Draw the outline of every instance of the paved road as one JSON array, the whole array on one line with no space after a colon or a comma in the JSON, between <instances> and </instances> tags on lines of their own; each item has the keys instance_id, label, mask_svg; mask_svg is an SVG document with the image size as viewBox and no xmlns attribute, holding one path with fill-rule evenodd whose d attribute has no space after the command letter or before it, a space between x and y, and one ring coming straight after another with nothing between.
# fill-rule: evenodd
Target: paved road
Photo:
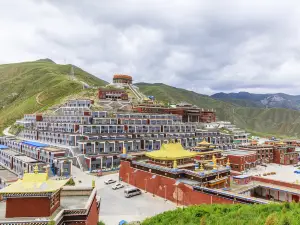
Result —
<instances>
[{"instance_id":1,"label":"paved road","mask_svg":"<svg viewBox=\"0 0 300 225\"><path fill-rule=\"evenodd\" d=\"M9 132L10 126L8 127L3 130L3 134L6 136L14 136L10 133Z\"/></svg>"},{"instance_id":2,"label":"paved road","mask_svg":"<svg viewBox=\"0 0 300 225\"><path fill-rule=\"evenodd\" d=\"M80 186L91 186L93 178L96 182L96 186L98 194L101 198L100 215L100 219L108 225L117 225L119 221L123 219L129 221L143 220L147 217L150 217L165 211L175 209L176 205L170 201L165 202L163 198L155 197L148 193L143 193L142 195L129 198L125 198L123 193L125 189L113 190L111 188L112 185L105 185L104 182L105 180L110 178L118 180L118 174L112 174L101 177L95 177L87 174L83 172L76 167L73 167L73 176L75 176L75 182ZM78 179L82 181L82 183L78 183ZM124 185L128 186L127 184Z\"/></svg>"}]
</instances>

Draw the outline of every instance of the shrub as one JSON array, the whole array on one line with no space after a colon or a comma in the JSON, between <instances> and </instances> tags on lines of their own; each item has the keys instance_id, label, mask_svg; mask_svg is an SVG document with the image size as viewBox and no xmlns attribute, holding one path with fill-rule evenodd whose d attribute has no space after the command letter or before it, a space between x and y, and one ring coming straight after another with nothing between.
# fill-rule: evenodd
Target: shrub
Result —
<instances>
[{"instance_id":1,"label":"shrub","mask_svg":"<svg viewBox=\"0 0 300 225\"><path fill-rule=\"evenodd\" d=\"M277 214L272 213L274 214L270 214L267 218L265 224L266 225L274 225L278 224L278 219L276 215Z\"/></svg>"},{"instance_id":2,"label":"shrub","mask_svg":"<svg viewBox=\"0 0 300 225\"><path fill-rule=\"evenodd\" d=\"M67 181L66 186L75 186L75 180L74 182L73 178L70 178L68 182Z\"/></svg>"}]
</instances>

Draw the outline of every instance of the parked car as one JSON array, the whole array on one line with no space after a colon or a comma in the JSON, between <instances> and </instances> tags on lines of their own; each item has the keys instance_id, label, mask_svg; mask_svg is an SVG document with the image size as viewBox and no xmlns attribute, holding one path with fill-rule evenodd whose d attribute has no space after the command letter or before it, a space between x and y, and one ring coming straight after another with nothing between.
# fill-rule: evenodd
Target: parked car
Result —
<instances>
[{"instance_id":1,"label":"parked car","mask_svg":"<svg viewBox=\"0 0 300 225\"><path fill-rule=\"evenodd\" d=\"M132 197L137 195L141 195L142 193L140 189L136 188L126 188L128 189L124 190L124 194L126 198Z\"/></svg>"},{"instance_id":2,"label":"parked car","mask_svg":"<svg viewBox=\"0 0 300 225\"><path fill-rule=\"evenodd\" d=\"M114 190L116 190L124 187L125 186L121 183L118 183L112 186L113 191Z\"/></svg>"},{"instance_id":3,"label":"parked car","mask_svg":"<svg viewBox=\"0 0 300 225\"><path fill-rule=\"evenodd\" d=\"M111 184L116 182L116 180L110 179L107 180L103 182L106 184Z\"/></svg>"}]
</instances>

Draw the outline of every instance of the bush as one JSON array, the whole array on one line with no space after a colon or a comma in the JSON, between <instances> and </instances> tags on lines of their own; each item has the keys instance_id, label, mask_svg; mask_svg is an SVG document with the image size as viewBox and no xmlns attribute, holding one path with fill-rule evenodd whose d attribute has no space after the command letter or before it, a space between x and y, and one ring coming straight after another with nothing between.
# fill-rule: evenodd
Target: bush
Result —
<instances>
[{"instance_id":1,"label":"bush","mask_svg":"<svg viewBox=\"0 0 300 225\"><path fill-rule=\"evenodd\" d=\"M267 218L265 224L266 225L274 225L278 224L278 219L276 215L277 214L270 214Z\"/></svg>"},{"instance_id":2,"label":"bush","mask_svg":"<svg viewBox=\"0 0 300 225\"><path fill-rule=\"evenodd\" d=\"M96 224L99 225L104 225L106 224L102 221L100 221Z\"/></svg>"},{"instance_id":3,"label":"bush","mask_svg":"<svg viewBox=\"0 0 300 225\"><path fill-rule=\"evenodd\" d=\"M70 178L68 182L67 181L66 186L75 186L75 180L74 182L73 178Z\"/></svg>"}]
</instances>

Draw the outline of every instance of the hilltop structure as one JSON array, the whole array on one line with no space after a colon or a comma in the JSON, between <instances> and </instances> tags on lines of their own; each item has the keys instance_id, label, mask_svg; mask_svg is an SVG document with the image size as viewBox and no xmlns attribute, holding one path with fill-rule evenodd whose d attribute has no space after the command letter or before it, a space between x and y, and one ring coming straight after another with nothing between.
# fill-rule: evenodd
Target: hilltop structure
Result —
<instances>
[{"instance_id":1,"label":"hilltop structure","mask_svg":"<svg viewBox=\"0 0 300 225\"><path fill-rule=\"evenodd\" d=\"M115 74L113 77L113 83L116 84L132 84L132 83L133 80L131 76L122 74Z\"/></svg>"}]
</instances>

